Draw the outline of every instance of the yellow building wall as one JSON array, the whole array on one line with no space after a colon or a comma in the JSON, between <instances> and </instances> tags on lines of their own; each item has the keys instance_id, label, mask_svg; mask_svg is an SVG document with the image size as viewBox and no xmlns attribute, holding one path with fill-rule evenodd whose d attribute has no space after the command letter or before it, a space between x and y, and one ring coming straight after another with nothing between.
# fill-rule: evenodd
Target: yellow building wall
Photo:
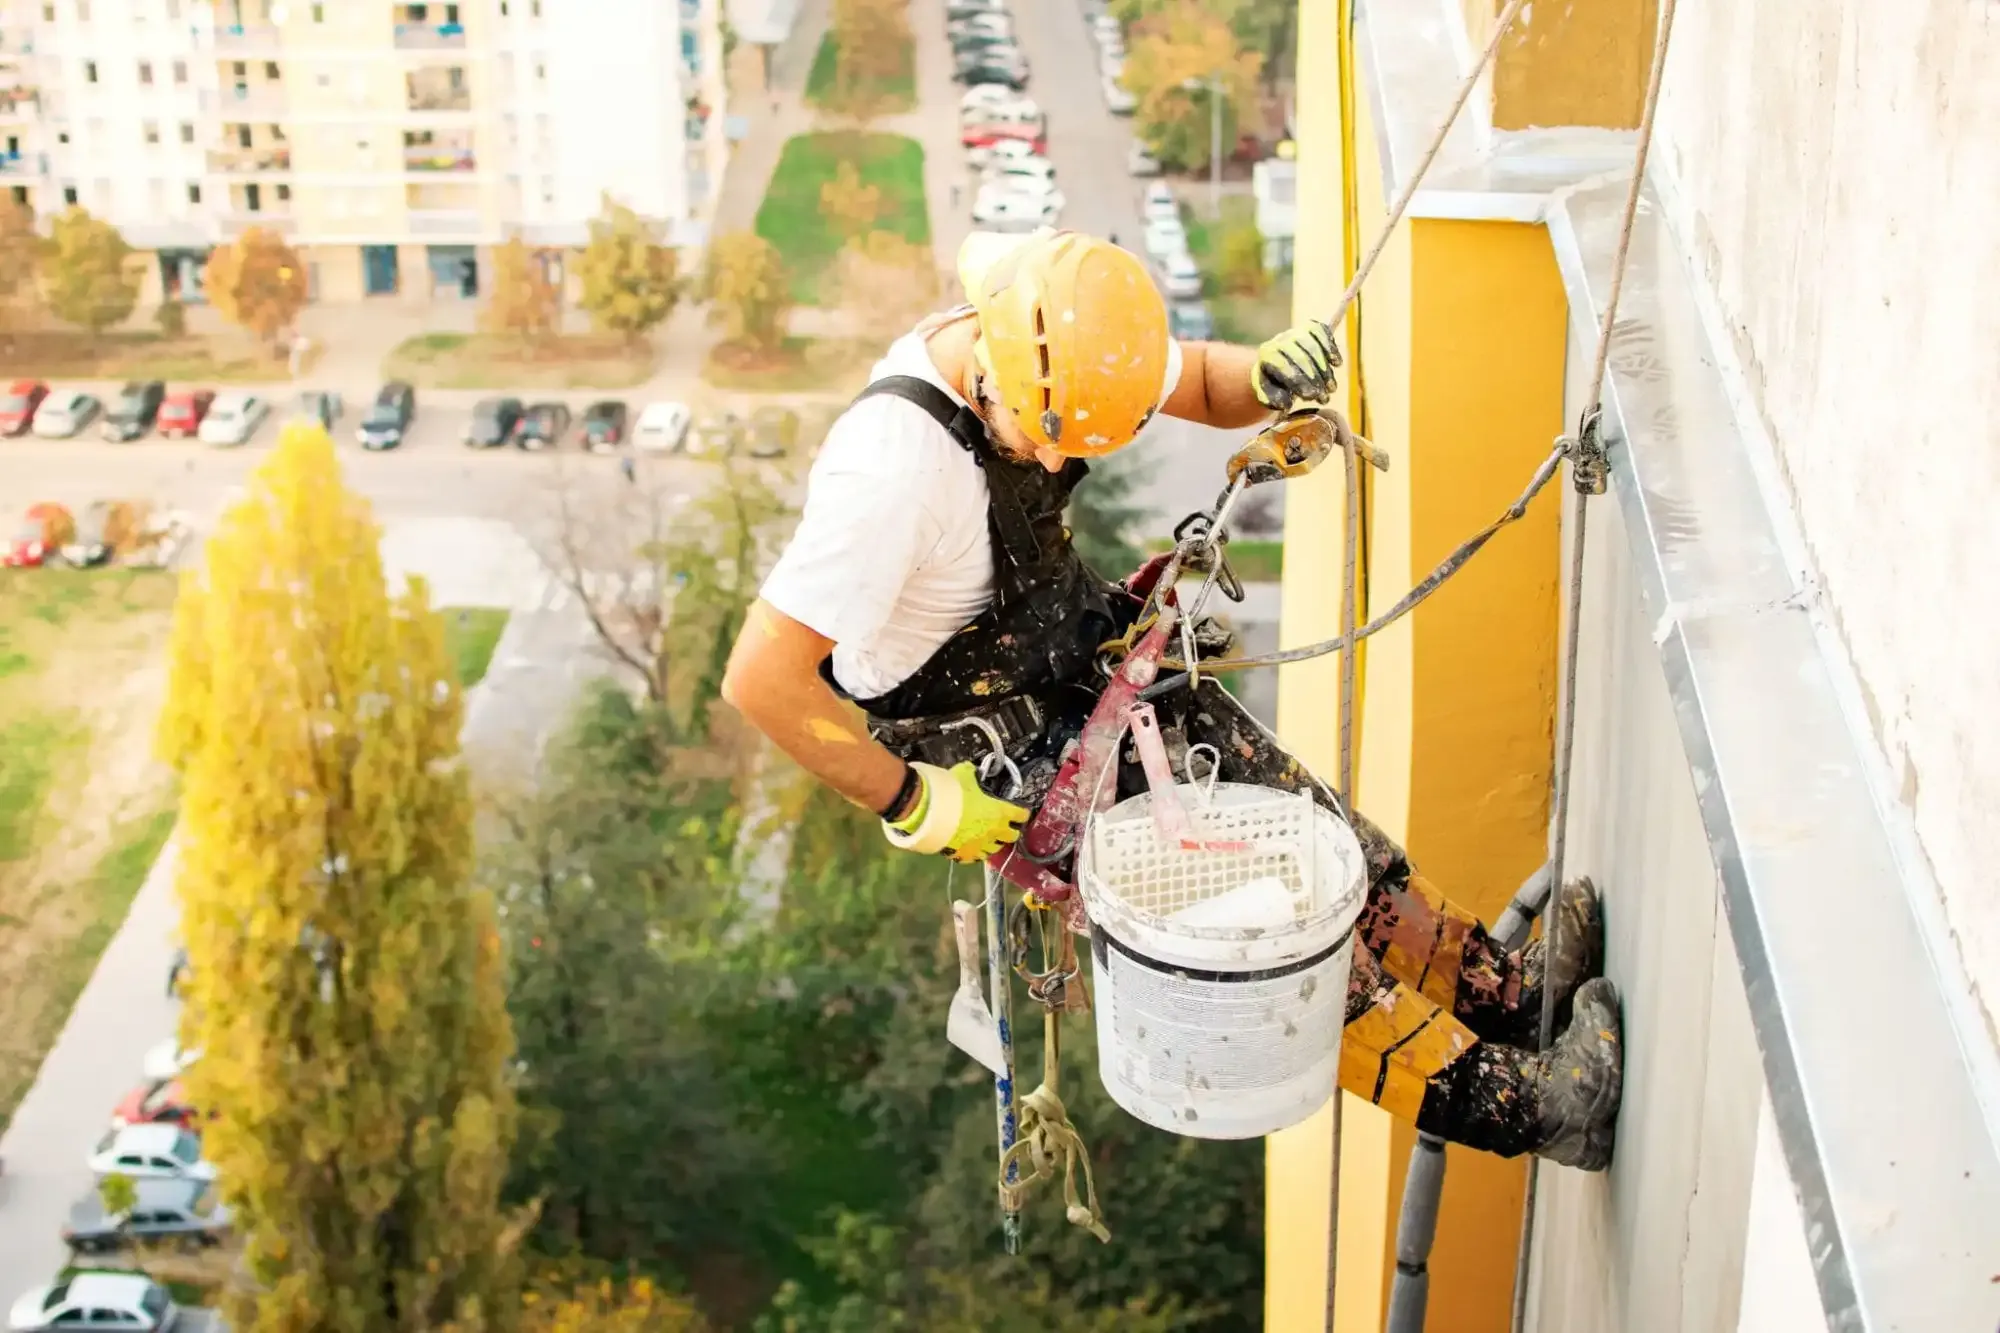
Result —
<instances>
[{"instance_id":1,"label":"yellow building wall","mask_svg":"<svg viewBox=\"0 0 2000 1333\"><path fill-rule=\"evenodd\" d=\"M343 302L361 300L366 293L360 247L353 245L320 245L306 247L304 252L307 262L315 267L318 285L317 300Z\"/></svg>"},{"instance_id":2,"label":"yellow building wall","mask_svg":"<svg viewBox=\"0 0 2000 1333\"><path fill-rule=\"evenodd\" d=\"M1560 430L1567 310L1544 229L1520 224L1419 219L1403 224L1378 263L1360 302L1360 342L1369 434L1392 457L1390 470L1371 479L1366 524L1368 608L1385 609L1455 545L1506 507ZM1358 801L1453 898L1491 920L1544 852L1554 696L1557 554L1556 505L1547 498L1527 520L1491 543L1454 582L1405 620L1372 638L1363 650ZM1523 1164L1453 1148L1431 1269L1429 1329L1440 1333L1499 1333L1507 1328L1525 1175ZM1378 1333L1386 1312L1397 1210L1414 1131L1364 1102L1341 1096L1334 1326L1345 1333ZM1332 1116L1329 1111L1268 1141L1266 1328L1273 1333L1318 1333L1325 1325ZM1366 91L1356 98L1353 133L1341 135L1335 58L1336 0L1306 0L1300 12L1300 217L1337 218L1342 150L1354 152L1362 248L1372 240L1387 209ZM1283 641L1292 646L1338 633L1344 480L1333 464L1288 490ZM1280 733L1319 773L1335 772L1339 659L1330 657L1280 673ZM1296 316L1325 315L1345 283L1340 229L1318 225L1297 238Z\"/></svg>"}]
</instances>

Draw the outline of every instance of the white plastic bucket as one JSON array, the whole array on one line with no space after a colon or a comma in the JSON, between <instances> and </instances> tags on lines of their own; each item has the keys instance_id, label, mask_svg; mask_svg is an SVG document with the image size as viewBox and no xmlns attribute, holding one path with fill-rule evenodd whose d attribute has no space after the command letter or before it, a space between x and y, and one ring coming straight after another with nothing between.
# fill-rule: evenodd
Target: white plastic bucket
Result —
<instances>
[{"instance_id":1,"label":"white plastic bucket","mask_svg":"<svg viewBox=\"0 0 2000 1333\"><path fill-rule=\"evenodd\" d=\"M1179 1135L1218 1139L1255 1138L1298 1123L1327 1102L1336 1085L1353 931L1365 894L1365 864L1360 845L1346 823L1305 796L1223 782L1211 788L1175 787L1197 840L1248 844L1248 850L1187 850L1162 838L1153 816L1151 794L1136 796L1091 819L1080 850L1077 880L1091 919L1100 1076L1112 1099L1142 1122Z\"/></svg>"}]
</instances>

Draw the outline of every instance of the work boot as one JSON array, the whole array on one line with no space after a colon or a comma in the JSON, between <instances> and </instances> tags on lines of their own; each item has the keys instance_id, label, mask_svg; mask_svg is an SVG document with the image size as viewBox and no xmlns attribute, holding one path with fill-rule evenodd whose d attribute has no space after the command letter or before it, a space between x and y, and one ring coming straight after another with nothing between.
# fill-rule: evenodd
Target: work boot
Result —
<instances>
[{"instance_id":1,"label":"work boot","mask_svg":"<svg viewBox=\"0 0 2000 1333\"><path fill-rule=\"evenodd\" d=\"M1431 1078L1416 1117L1416 1128L1456 1143L1508 1157L1529 1153L1585 1171L1603 1171L1611 1161L1622 1088L1622 1035L1617 989L1606 979L1584 981L1571 998L1572 1020L1546 1053L1481 1041Z\"/></svg>"},{"instance_id":2,"label":"work boot","mask_svg":"<svg viewBox=\"0 0 2000 1333\"><path fill-rule=\"evenodd\" d=\"M1535 1049L1539 1043L1540 1012L1546 995L1555 1005L1551 1032L1561 1031L1570 1025L1573 994L1581 984L1602 975L1605 946L1602 898L1588 877L1565 883L1544 915L1544 933L1518 952L1519 992L1510 1002L1496 1002L1471 994L1463 984L1455 1013L1483 1038L1503 1045ZM1559 951L1550 958L1547 944L1553 932Z\"/></svg>"}]
</instances>

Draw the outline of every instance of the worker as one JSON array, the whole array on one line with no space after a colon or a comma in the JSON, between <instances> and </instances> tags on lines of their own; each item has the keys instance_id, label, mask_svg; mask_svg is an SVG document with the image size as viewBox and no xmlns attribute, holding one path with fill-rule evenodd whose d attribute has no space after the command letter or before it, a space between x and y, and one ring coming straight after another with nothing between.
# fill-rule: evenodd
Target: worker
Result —
<instances>
[{"instance_id":1,"label":"worker","mask_svg":"<svg viewBox=\"0 0 2000 1333\"><path fill-rule=\"evenodd\" d=\"M812 468L800 524L750 609L727 670L722 693L747 719L819 780L882 818L888 838L906 849L978 861L1016 838L1105 684L1099 649L1134 623L1141 599L1092 571L1073 549L1062 513L1087 461L1146 440L1158 415L1238 429L1331 397L1340 356L1325 323L1301 323L1256 348L1171 339L1164 304L1140 259L1089 235L1044 230L1028 236L973 233L957 264L969 304L931 317L889 347L870 384L832 427ZM1340 1064L1340 1086L1445 1139L1508 1156L1526 1153L1598 1171L1610 1157L1622 1072L1617 992L1601 978L1602 910L1588 883L1562 886L1552 909L1563 916L1560 957L1499 949L1473 914L1449 902L1375 825L1357 814L1350 819L1367 859L1369 890L1356 938ZM1220 752L1222 779L1303 792L1345 817L1339 800L1212 679L1155 701L1170 752L1206 742ZM1024 779L1009 800L982 789L975 766L993 735ZM1194 638L1203 657L1227 650L1227 633L1205 617ZM1542 1004L1553 1004L1559 1037L1540 1055L1534 1041ZM1126 756L1119 793L1144 791L1144 775Z\"/></svg>"}]
</instances>

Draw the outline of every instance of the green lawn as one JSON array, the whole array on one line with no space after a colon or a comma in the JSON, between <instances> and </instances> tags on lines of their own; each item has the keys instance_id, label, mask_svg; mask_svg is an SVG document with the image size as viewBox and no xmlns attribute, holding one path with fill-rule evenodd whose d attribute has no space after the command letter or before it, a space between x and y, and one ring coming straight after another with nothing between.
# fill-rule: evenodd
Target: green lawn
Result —
<instances>
[{"instance_id":1,"label":"green lawn","mask_svg":"<svg viewBox=\"0 0 2000 1333\"><path fill-rule=\"evenodd\" d=\"M463 688L470 689L484 678L499 639L509 618L509 611L492 608L442 608L446 651L453 661Z\"/></svg>"},{"instance_id":2,"label":"green lawn","mask_svg":"<svg viewBox=\"0 0 2000 1333\"><path fill-rule=\"evenodd\" d=\"M441 332L416 335L397 345L383 361L383 378L405 380L420 388L522 390L624 389L644 383L654 371L656 356L649 339L631 343L617 336L561 335L533 344L479 334Z\"/></svg>"},{"instance_id":3,"label":"green lawn","mask_svg":"<svg viewBox=\"0 0 2000 1333\"><path fill-rule=\"evenodd\" d=\"M898 74L860 89L859 103L874 114L893 114L909 110L915 102L913 43L906 37L903 42ZM834 112L849 110L836 86L838 70L838 50L833 33L823 37L810 72L804 98L809 105Z\"/></svg>"},{"instance_id":4,"label":"green lawn","mask_svg":"<svg viewBox=\"0 0 2000 1333\"><path fill-rule=\"evenodd\" d=\"M1216 326L1217 340L1256 345L1292 323L1292 287L1289 273L1268 277L1257 292L1224 292L1215 274L1217 241L1224 227L1254 225L1255 200L1242 196L1225 196L1222 200L1221 224L1203 212L1182 206L1190 251L1205 276L1205 292Z\"/></svg>"},{"instance_id":5,"label":"green lawn","mask_svg":"<svg viewBox=\"0 0 2000 1333\"><path fill-rule=\"evenodd\" d=\"M795 136L787 141L756 217L755 231L779 249L791 276L794 299L803 304L819 304L821 280L844 241L821 207L821 187L834 178L841 162L854 162L863 182L880 188L883 204L874 229L892 232L913 243L928 244L931 235L924 190L924 153L917 141L898 135L836 130Z\"/></svg>"}]
</instances>

